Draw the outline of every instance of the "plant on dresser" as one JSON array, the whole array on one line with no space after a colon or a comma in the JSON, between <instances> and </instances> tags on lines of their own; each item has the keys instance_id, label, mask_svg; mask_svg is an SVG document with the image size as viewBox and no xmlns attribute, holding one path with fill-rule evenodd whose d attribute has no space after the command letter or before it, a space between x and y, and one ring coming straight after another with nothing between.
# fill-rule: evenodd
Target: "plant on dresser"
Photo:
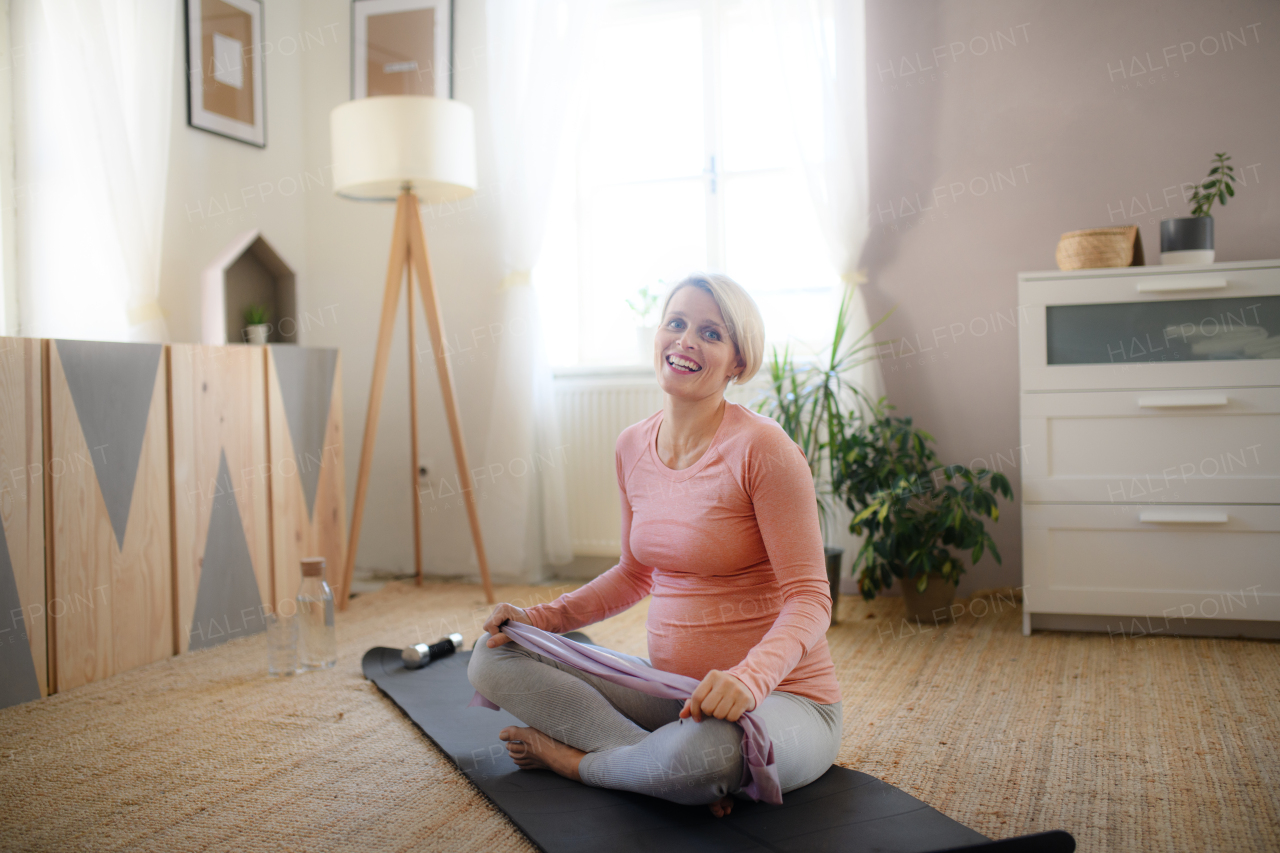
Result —
<instances>
[{"instance_id":1,"label":"plant on dresser","mask_svg":"<svg viewBox=\"0 0 1280 853\"><path fill-rule=\"evenodd\" d=\"M1205 264L1214 262L1214 221L1210 212L1215 201L1224 207L1235 194L1234 185L1237 181L1230 157L1224 151L1215 154L1207 179L1199 185L1193 185L1191 216L1161 220L1161 264Z\"/></svg>"},{"instance_id":2,"label":"plant on dresser","mask_svg":"<svg viewBox=\"0 0 1280 853\"><path fill-rule=\"evenodd\" d=\"M1002 559L982 519L999 520L998 495L1012 500L1012 489L1006 475L984 469L971 470L961 465L942 466L931 444L933 437L913 425L911 418L892 417L882 399L862 429L849 431L841 440L834 454L834 490L853 512L850 531L866 538L854 561L854 569L863 568L858 580L862 596L869 600L900 578L909 616L918 620L942 621L949 618L949 607L966 566L957 552L966 552L974 565L989 551L998 563Z\"/></svg>"}]
</instances>

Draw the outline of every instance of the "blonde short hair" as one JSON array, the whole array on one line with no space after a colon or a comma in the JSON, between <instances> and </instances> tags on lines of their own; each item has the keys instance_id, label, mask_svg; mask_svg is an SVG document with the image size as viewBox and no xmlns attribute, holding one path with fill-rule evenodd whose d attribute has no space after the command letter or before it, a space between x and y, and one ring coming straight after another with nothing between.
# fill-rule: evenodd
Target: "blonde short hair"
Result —
<instances>
[{"instance_id":1,"label":"blonde short hair","mask_svg":"<svg viewBox=\"0 0 1280 853\"><path fill-rule=\"evenodd\" d=\"M732 380L739 384L747 383L759 370L763 361L765 344L764 323L756 302L740 284L726 275L697 273L689 276L674 286L668 293L662 309L662 317L666 315L667 308L674 294L684 287L696 287L709 294L716 303L724 319L737 355L744 365L743 371Z\"/></svg>"}]
</instances>

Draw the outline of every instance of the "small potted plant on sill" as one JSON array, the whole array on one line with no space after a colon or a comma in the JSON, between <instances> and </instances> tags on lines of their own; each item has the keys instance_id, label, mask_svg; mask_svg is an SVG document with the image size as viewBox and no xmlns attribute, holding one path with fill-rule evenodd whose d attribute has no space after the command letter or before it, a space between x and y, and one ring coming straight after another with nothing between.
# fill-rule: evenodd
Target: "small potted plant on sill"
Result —
<instances>
[{"instance_id":1,"label":"small potted plant on sill","mask_svg":"<svg viewBox=\"0 0 1280 853\"><path fill-rule=\"evenodd\" d=\"M1206 181L1194 188L1191 198L1192 216L1167 219L1161 221L1161 264L1211 264L1214 259L1214 221L1210 212L1215 201L1224 206L1235 193L1234 185L1237 181L1233 166L1228 163L1231 158L1224 152L1215 155Z\"/></svg>"},{"instance_id":2,"label":"small potted plant on sill","mask_svg":"<svg viewBox=\"0 0 1280 853\"><path fill-rule=\"evenodd\" d=\"M833 486L835 469L831 448L839 446L846 431L856 429L873 404L863 391L847 378L848 373L858 366L874 359L875 344L872 334L885 317L855 338L851 338L847 319L854 291L848 287L843 294L831 343L811 362L798 361L787 346L780 351L774 346L768 366L770 381L768 391L755 403L755 410L776 420L803 451L813 478L824 542L829 541L828 535L837 507ZM837 609L843 549L824 545L827 573L833 602L831 624L838 623Z\"/></svg>"},{"instance_id":3,"label":"small potted plant on sill","mask_svg":"<svg viewBox=\"0 0 1280 853\"><path fill-rule=\"evenodd\" d=\"M665 282L660 280L656 289L652 289L647 285L640 288L634 299L625 299L626 303L636 317L639 324L636 328L638 350L641 364L647 364L653 360L655 338L659 318L657 314L659 295L660 291L665 288Z\"/></svg>"},{"instance_id":4,"label":"small potted plant on sill","mask_svg":"<svg viewBox=\"0 0 1280 853\"><path fill-rule=\"evenodd\" d=\"M942 466L931 445L933 437L912 425L912 419L891 417L891 408L881 399L860 430L847 432L833 455L833 489L853 513L850 530L866 539L853 563L862 596L869 601L899 578L909 619L934 623L951 620L950 607L965 566L959 552L966 552L974 565L989 551L999 564L1000 554L982 519L999 520L997 495L1012 499L1011 484L1003 474L982 469L972 471L961 465Z\"/></svg>"},{"instance_id":5,"label":"small potted plant on sill","mask_svg":"<svg viewBox=\"0 0 1280 853\"><path fill-rule=\"evenodd\" d=\"M263 345L267 343L270 330L270 311L265 305L255 304L244 308L243 318L245 325L244 336L247 343L255 345Z\"/></svg>"}]
</instances>

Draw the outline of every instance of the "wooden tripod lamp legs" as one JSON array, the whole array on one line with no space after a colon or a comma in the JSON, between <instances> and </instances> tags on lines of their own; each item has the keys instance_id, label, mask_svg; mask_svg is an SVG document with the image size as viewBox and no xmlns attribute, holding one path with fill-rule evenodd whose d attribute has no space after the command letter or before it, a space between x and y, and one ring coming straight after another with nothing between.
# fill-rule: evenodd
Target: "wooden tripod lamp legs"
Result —
<instances>
[{"instance_id":1,"label":"wooden tripod lamp legs","mask_svg":"<svg viewBox=\"0 0 1280 853\"><path fill-rule=\"evenodd\" d=\"M418 280L431 338L438 350L434 355L440 389L444 401L458 473L461 484L478 565L487 602L493 604L495 600L480 525L474 485L463 436L456 402L455 389L450 363L445 355L446 343L438 302L417 203L407 206L410 222L407 230L410 262Z\"/></svg>"},{"instance_id":2,"label":"wooden tripod lamp legs","mask_svg":"<svg viewBox=\"0 0 1280 853\"><path fill-rule=\"evenodd\" d=\"M434 356L472 536L486 599L491 604L495 602L480 526L474 487L461 429L451 368L445 354L445 340L438 302L423 233L416 196L406 190L398 199L369 402L361 453L347 554L338 599L339 609L345 609L349 596L366 498L395 317L398 306L400 287L407 263L412 276L416 274L432 340L438 349ZM416 571L420 574L420 522L417 482L416 423L416 388L411 388L411 422L415 430L413 438L414 519ZM410 335L413 327L412 299L410 295ZM410 360L418 357L411 344ZM412 365L410 378L416 378Z\"/></svg>"},{"instance_id":3,"label":"wooden tripod lamp legs","mask_svg":"<svg viewBox=\"0 0 1280 853\"><path fill-rule=\"evenodd\" d=\"M422 582L421 522L421 495L419 479L420 456L418 444L417 391L416 364L418 355L415 334L416 320L414 308L413 287L409 286L406 291L408 342L409 357L408 364L411 466L411 484L413 499L413 524L414 568L415 584L420 586Z\"/></svg>"}]
</instances>

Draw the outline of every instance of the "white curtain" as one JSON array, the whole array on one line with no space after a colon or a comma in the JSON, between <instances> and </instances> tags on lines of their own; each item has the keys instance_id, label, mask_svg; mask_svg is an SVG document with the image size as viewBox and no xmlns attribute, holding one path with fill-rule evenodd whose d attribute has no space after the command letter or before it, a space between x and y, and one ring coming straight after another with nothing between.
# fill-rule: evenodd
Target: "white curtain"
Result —
<instances>
[{"instance_id":1,"label":"white curtain","mask_svg":"<svg viewBox=\"0 0 1280 853\"><path fill-rule=\"evenodd\" d=\"M773 0L775 31L788 94L788 107L809 190L832 263L847 288L863 281L858 265L869 230L868 137L866 99L866 30L864 0ZM884 385L878 361L872 361L859 368L857 375L849 377L874 400L883 394ZM850 332L855 338L871 326L861 292L851 301Z\"/></svg>"},{"instance_id":2,"label":"white curtain","mask_svg":"<svg viewBox=\"0 0 1280 853\"><path fill-rule=\"evenodd\" d=\"M540 579L544 564L561 565L572 560L565 478L566 449L560 445L550 369L540 337L537 296L530 277L541 250L556 163L564 135L573 124L583 62L600 8L597 0L488 0L486 5L489 118L497 181L496 191L504 276L500 289L501 333L495 337L498 362L484 462L492 473L481 485L486 547L495 573Z\"/></svg>"},{"instance_id":3,"label":"white curtain","mask_svg":"<svg viewBox=\"0 0 1280 853\"><path fill-rule=\"evenodd\" d=\"M14 0L12 7L15 56L15 142L19 285L23 334L118 340L164 341L168 335L158 302L161 246L171 124L178 3L173 0Z\"/></svg>"},{"instance_id":4,"label":"white curtain","mask_svg":"<svg viewBox=\"0 0 1280 853\"><path fill-rule=\"evenodd\" d=\"M775 31L788 93L788 107L813 204L829 251L830 260L848 289L865 280L857 265L870 228L869 216L868 137L866 102L866 30L864 0L773 0ZM837 501L835 517L826 532L827 543L854 555L862 543L847 530L851 517L846 508ZM858 367L849 378L874 401L885 393L879 362L872 360ZM871 326L862 292L854 290L847 319L850 336L856 338Z\"/></svg>"}]
</instances>

